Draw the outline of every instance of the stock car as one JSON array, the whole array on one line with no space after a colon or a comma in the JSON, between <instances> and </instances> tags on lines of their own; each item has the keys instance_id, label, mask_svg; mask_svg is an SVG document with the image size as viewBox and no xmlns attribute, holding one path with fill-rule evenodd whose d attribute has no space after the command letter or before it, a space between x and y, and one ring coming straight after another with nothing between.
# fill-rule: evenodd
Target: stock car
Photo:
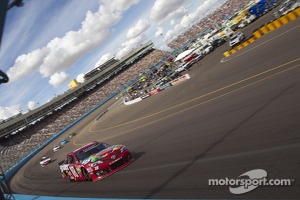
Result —
<instances>
[{"instance_id":1,"label":"stock car","mask_svg":"<svg viewBox=\"0 0 300 200\"><path fill-rule=\"evenodd\" d=\"M51 158L46 156L43 156L40 160L40 165L43 167L48 164L52 162Z\"/></svg>"},{"instance_id":2,"label":"stock car","mask_svg":"<svg viewBox=\"0 0 300 200\"><path fill-rule=\"evenodd\" d=\"M64 145L69 142L68 141L67 139L63 139L60 143L62 145Z\"/></svg>"},{"instance_id":3,"label":"stock car","mask_svg":"<svg viewBox=\"0 0 300 200\"><path fill-rule=\"evenodd\" d=\"M55 152L62 148L62 145L57 145L53 147L53 151Z\"/></svg>"},{"instance_id":4,"label":"stock car","mask_svg":"<svg viewBox=\"0 0 300 200\"><path fill-rule=\"evenodd\" d=\"M69 138L71 138L75 136L76 134L77 133L73 132L69 135Z\"/></svg>"},{"instance_id":5,"label":"stock car","mask_svg":"<svg viewBox=\"0 0 300 200\"><path fill-rule=\"evenodd\" d=\"M111 145L95 141L77 149L66 156L66 159L58 163L62 176L65 180L72 181L95 181L100 180L118 171L133 162L134 160L129 150L123 145Z\"/></svg>"}]
</instances>

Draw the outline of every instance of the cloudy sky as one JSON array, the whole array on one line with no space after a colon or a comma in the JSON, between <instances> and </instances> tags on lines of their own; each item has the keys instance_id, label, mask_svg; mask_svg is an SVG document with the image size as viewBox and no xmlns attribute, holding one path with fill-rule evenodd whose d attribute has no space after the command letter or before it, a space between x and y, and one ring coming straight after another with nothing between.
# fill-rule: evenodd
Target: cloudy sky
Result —
<instances>
[{"instance_id":1,"label":"cloudy sky","mask_svg":"<svg viewBox=\"0 0 300 200\"><path fill-rule=\"evenodd\" d=\"M102 63L114 56L119 59L141 44L151 39L157 48L167 50L165 42L171 40L207 14L227 0L146 0L114 0L110 1L104 0L45 0L41 1L35 0L23 0L24 6L19 8L15 7L8 11L0 50L1 70L7 73L10 79L9 83L0 85L0 119L4 119L21 112L25 112L47 102L55 96L68 90L68 83L73 79L80 78L82 74L94 68L97 63Z\"/></svg>"}]
</instances>

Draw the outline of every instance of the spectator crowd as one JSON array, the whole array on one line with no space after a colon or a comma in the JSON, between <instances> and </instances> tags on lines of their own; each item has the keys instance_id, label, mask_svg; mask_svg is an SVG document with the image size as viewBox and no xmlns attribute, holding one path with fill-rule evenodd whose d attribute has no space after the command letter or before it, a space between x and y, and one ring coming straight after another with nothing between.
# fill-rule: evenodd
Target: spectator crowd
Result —
<instances>
[{"instance_id":1,"label":"spectator crowd","mask_svg":"<svg viewBox=\"0 0 300 200\"><path fill-rule=\"evenodd\" d=\"M1 163L0 165L5 172L27 155L52 137L56 134L64 129L73 122L117 92L119 92L133 80L156 64L164 58L168 56L171 53L156 49L134 63L126 69L112 77L104 83L98 85L90 91L87 91L76 99L59 110L55 111L52 115L48 115L44 118L28 128L21 131L17 134L12 136L0 143L0 155ZM168 45L174 49L178 49L196 37L201 33L209 28L212 28L216 22L221 22L227 14L230 14L244 6L250 0L228 0L224 5L203 19L183 34L180 35Z\"/></svg>"},{"instance_id":2,"label":"spectator crowd","mask_svg":"<svg viewBox=\"0 0 300 200\"><path fill-rule=\"evenodd\" d=\"M47 116L33 125L21 131L17 134L10 137L0 144L1 165L4 171L5 171L20 161L24 157L48 140L56 134L66 128L70 124L111 96L115 93L119 91L142 73L146 71L157 63L163 58L167 56L169 52L158 50L154 50L138 61L134 63L122 72L109 79L109 80L102 84L85 93L70 103L65 106L60 110L58 110L51 115Z\"/></svg>"},{"instance_id":3,"label":"spectator crowd","mask_svg":"<svg viewBox=\"0 0 300 200\"><path fill-rule=\"evenodd\" d=\"M249 3L249 0L228 0L220 7L200 20L199 22L195 24L187 31L180 35L174 40L168 44L168 46L174 49L178 49L186 44L190 41L194 39L198 36L205 31L209 29L214 29L221 26L222 22L231 14L232 14L241 9L248 3Z\"/></svg>"}]
</instances>

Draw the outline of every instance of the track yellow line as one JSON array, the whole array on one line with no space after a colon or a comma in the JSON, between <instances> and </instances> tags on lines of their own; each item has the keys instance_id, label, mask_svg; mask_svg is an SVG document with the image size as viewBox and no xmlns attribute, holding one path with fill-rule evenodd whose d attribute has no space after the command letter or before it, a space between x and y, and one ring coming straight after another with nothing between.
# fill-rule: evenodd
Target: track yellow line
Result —
<instances>
[{"instance_id":1,"label":"track yellow line","mask_svg":"<svg viewBox=\"0 0 300 200\"><path fill-rule=\"evenodd\" d=\"M168 111L179 107L197 100L203 98L221 91L237 85L246 81L253 79L257 77L273 71L281 68L285 66L293 63L300 60L300 58L296 58L298 59L293 60L275 67L270 69L254 75L231 84L218 89L213 91L197 97L182 103L176 105L157 112L140 118L133 120L120 124L106 128L97 130L92 130L92 126L94 125L89 126L89 132L93 133L97 133L113 129L130 124L136 122L149 118L154 116Z\"/></svg>"},{"instance_id":2,"label":"track yellow line","mask_svg":"<svg viewBox=\"0 0 300 200\"><path fill-rule=\"evenodd\" d=\"M255 81L246 85L242 86L238 88L225 93L218 96L205 101L194 105L189 107L173 113L160 118L150 122L134 128L108 137L103 138L100 140L98 141L102 141L110 139L126 134L135 130L137 130L153 124L176 115L185 112L194 108L213 101L241 90L248 87L266 80L279 75L283 73L298 67L300 66L300 64L297 64L297 65L290 67L281 71L268 76L261 79ZM74 141L73 140L73 144L76 145L82 145L84 144L79 144Z\"/></svg>"}]
</instances>

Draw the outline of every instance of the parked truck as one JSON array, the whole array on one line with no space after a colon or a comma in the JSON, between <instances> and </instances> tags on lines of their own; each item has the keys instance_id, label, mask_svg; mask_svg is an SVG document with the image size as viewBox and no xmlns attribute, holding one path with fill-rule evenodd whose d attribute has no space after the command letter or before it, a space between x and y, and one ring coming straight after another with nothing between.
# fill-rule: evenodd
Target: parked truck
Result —
<instances>
[{"instance_id":1,"label":"parked truck","mask_svg":"<svg viewBox=\"0 0 300 200\"><path fill-rule=\"evenodd\" d=\"M265 14L271 10L275 7L277 6L278 2L278 0L262 0L258 1L255 5L251 6L248 10L251 14L255 15L257 18Z\"/></svg>"}]
</instances>

